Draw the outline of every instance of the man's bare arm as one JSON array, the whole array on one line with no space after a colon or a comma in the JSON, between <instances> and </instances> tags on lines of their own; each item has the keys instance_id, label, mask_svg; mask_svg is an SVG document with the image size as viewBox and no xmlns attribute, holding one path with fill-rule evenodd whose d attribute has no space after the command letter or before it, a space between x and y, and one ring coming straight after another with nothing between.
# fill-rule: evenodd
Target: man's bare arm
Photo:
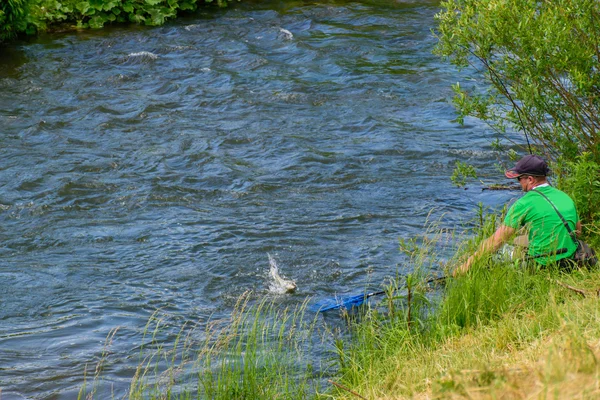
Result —
<instances>
[{"instance_id":1,"label":"man's bare arm","mask_svg":"<svg viewBox=\"0 0 600 400\"><path fill-rule=\"evenodd\" d=\"M468 258L468 260L454 271L453 275L467 272L470 268L473 262L478 258L486 254L491 253L496 251L515 234L516 230L505 225L501 225L493 235L483 241L476 252Z\"/></svg>"}]
</instances>

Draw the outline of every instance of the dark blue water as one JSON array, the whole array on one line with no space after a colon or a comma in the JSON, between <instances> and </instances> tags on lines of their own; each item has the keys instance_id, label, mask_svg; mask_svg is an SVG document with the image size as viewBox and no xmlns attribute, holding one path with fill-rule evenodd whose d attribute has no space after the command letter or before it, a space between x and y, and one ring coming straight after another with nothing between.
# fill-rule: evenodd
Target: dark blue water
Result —
<instances>
[{"instance_id":1,"label":"dark blue water","mask_svg":"<svg viewBox=\"0 0 600 400\"><path fill-rule=\"evenodd\" d=\"M490 131L474 121L463 127L456 125L450 85L466 77L432 55L435 1L404 2L277 3L239 4L226 10L206 11L160 28L130 27L51 35L0 49L0 385L3 400L17 398L73 398L82 384L85 366L96 364L109 331L118 327L111 349L111 361L104 374L120 398L135 370L142 332L151 314L159 308L173 316L173 325L228 315L240 294L252 289L256 298L272 296L284 304L300 304L307 296L326 297L336 293L353 293L411 268L398 249L398 239L421 234L429 212L447 228L472 219L476 202L498 205L510 194L481 192L479 186L464 190L453 187L449 179L456 161L471 162L492 176L496 157L489 145ZM274 255L283 274L297 282L297 293L283 296L269 293L268 252Z\"/></svg>"}]
</instances>

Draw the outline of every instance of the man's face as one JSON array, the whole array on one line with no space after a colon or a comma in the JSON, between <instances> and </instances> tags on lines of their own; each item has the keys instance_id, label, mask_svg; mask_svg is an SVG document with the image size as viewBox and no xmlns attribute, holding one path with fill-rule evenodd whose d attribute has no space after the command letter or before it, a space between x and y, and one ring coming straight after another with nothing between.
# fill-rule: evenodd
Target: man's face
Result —
<instances>
[{"instance_id":1,"label":"man's face","mask_svg":"<svg viewBox=\"0 0 600 400\"><path fill-rule=\"evenodd\" d=\"M523 191L526 192L530 190L531 184L533 180L532 176L526 175L522 175L518 177L517 178L517 179Z\"/></svg>"}]
</instances>

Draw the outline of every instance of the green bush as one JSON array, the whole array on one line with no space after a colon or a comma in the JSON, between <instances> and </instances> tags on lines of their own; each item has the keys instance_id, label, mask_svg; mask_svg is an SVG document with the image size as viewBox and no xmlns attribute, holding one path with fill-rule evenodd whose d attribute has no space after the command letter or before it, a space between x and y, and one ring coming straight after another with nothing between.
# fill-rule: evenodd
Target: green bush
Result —
<instances>
[{"instance_id":1,"label":"green bush","mask_svg":"<svg viewBox=\"0 0 600 400\"><path fill-rule=\"evenodd\" d=\"M14 38L18 33L26 31L28 26L27 18L29 14L30 0L3 0L0 4L0 42L5 40Z\"/></svg>"},{"instance_id":2,"label":"green bush","mask_svg":"<svg viewBox=\"0 0 600 400\"><path fill-rule=\"evenodd\" d=\"M213 2L222 7L227 5L227 0L82 0L7 0L0 7L0 41L13 38L20 33L32 34L38 31L44 31L53 25L66 24L79 28L99 28L112 23L135 23L156 26L164 24L167 20L175 17L182 12L190 12L196 10L199 4L208 4Z\"/></svg>"},{"instance_id":3,"label":"green bush","mask_svg":"<svg viewBox=\"0 0 600 400\"><path fill-rule=\"evenodd\" d=\"M524 133L529 141L553 160L561 156L570 159L587 151L593 161L600 162L600 72L598 65L600 22L600 3L596 0L564 0L546 1L524 0L448 0L441 3L442 10L437 16L439 42L435 51L461 68L471 64L482 71L486 81L492 85L484 91L479 87L464 88L458 82L454 87L456 94L455 102L460 113L459 120L467 116L479 118L502 134L511 126Z\"/></svg>"},{"instance_id":4,"label":"green bush","mask_svg":"<svg viewBox=\"0 0 600 400\"><path fill-rule=\"evenodd\" d=\"M590 153L584 153L573 160L567 160L557 163L558 186L570 195L574 201L581 220L584 225L584 234L588 239L593 232L597 238L600 225L600 163L594 160Z\"/></svg>"},{"instance_id":5,"label":"green bush","mask_svg":"<svg viewBox=\"0 0 600 400\"><path fill-rule=\"evenodd\" d=\"M197 8L198 0L38 0L37 15L40 25L64 21L76 24L79 28L101 28L105 25L115 22L119 23L130 22L141 24L158 26L164 24L166 20L174 17L181 11L193 11ZM220 6L226 3L219 1Z\"/></svg>"}]
</instances>

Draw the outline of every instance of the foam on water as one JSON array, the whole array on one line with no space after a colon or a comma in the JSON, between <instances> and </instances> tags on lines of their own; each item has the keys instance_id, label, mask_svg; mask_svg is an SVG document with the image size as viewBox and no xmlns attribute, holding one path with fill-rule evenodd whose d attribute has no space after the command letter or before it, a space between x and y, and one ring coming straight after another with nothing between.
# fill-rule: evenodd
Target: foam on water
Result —
<instances>
[{"instance_id":1,"label":"foam on water","mask_svg":"<svg viewBox=\"0 0 600 400\"><path fill-rule=\"evenodd\" d=\"M284 28L279 28L279 31L284 39L287 40L292 40L293 38L293 34L288 30Z\"/></svg>"},{"instance_id":2,"label":"foam on water","mask_svg":"<svg viewBox=\"0 0 600 400\"><path fill-rule=\"evenodd\" d=\"M154 60L158 59L158 55L148 51L139 51L141 52L136 52L128 54L128 57L132 57L145 59L150 60Z\"/></svg>"}]
</instances>

